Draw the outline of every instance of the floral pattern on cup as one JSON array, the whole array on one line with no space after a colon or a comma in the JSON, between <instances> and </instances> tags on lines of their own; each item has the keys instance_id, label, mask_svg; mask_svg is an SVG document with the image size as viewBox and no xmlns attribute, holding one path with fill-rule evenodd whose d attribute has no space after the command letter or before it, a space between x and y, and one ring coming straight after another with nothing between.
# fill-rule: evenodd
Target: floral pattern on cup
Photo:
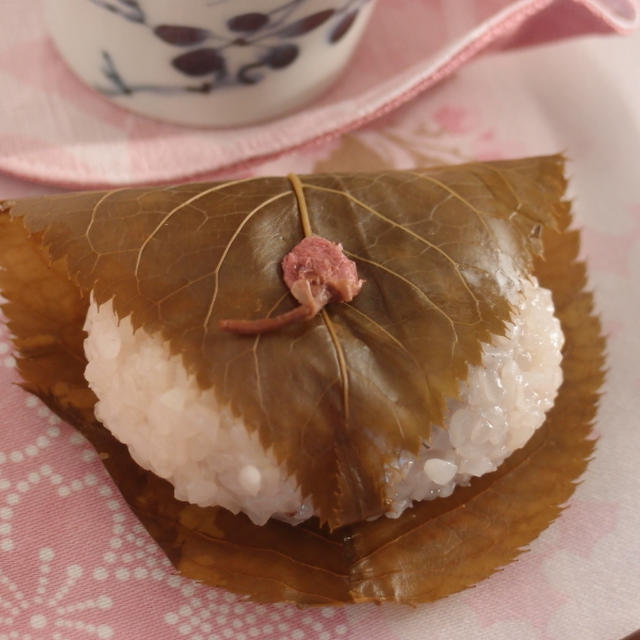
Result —
<instances>
[{"instance_id":1,"label":"floral pattern on cup","mask_svg":"<svg viewBox=\"0 0 640 640\"><path fill-rule=\"evenodd\" d=\"M139 92L151 92L164 94L178 92L207 93L225 86L254 85L264 80L267 74L287 68L298 60L303 48L302 37L323 28L327 46L335 45L347 35L356 21L361 8L372 0L345 0L338 6L313 12L304 9L309 0L288 0L265 12L253 11L233 15L226 20L225 30L221 32L202 27L179 24L151 24L137 0L87 0L93 4L132 22L147 26L160 41L182 50L169 60L172 67L186 77L199 80L181 87L146 84L134 84L127 82L108 51L102 51L102 75L109 83L107 87L96 87L103 93L110 96L129 95ZM252 60L235 66L229 59L229 52L235 48L252 51ZM232 0L209 0L212 6L223 4Z\"/></svg>"}]
</instances>

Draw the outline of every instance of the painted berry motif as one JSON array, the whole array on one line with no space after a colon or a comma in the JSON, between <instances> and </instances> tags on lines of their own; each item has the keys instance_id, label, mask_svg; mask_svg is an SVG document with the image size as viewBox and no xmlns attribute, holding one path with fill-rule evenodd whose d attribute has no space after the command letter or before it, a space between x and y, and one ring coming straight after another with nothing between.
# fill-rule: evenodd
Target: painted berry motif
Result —
<instances>
[{"instance_id":1,"label":"painted berry motif","mask_svg":"<svg viewBox=\"0 0 640 640\"><path fill-rule=\"evenodd\" d=\"M211 36L208 30L190 27L166 25L159 25L152 30L156 36L169 44L177 46L189 46L198 44L206 40Z\"/></svg>"},{"instance_id":2,"label":"painted berry motif","mask_svg":"<svg viewBox=\"0 0 640 640\"><path fill-rule=\"evenodd\" d=\"M226 66L224 57L220 55L216 49L210 48L202 48L190 51L173 59L172 64L176 69L189 76L197 77L210 74L224 74Z\"/></svg>"}]
</instances>

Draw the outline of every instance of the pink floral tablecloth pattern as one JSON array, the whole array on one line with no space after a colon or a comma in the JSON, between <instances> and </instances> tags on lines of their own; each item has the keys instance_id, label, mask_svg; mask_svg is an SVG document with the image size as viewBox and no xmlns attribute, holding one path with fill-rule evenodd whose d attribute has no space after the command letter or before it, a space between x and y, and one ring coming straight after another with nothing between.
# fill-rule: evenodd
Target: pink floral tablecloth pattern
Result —
<instances>
[{"instance_id":1,"label":"pink floral tablecloth pattern","mask_svg":"<svg viewBox=\"0 0 640 640\"><path fill-rule=\"evenodd\" d=\"M0 640L147 640L282 640L511 640L617 640L640 627L640 369L640 284L640 33L625 37L594 36L482 56L443 83L375 122L305 150L284 154L252 170L264 174L336 168L373 169L383 166L405 168L421 164L566 151L577 225L583 229L583 255L589 266L590 281L608 338L608 372L596 426L599 438L596 454L567 508L519 560L476 587L432 604L415 607L360 605L336 609L299 609L290 605L256 605L221 590L210 589L177 576L166 559L127 508L88 443L19 386L7 327L0 322ZM0 174L0 194L7 198L56 190ZM521 34L540 41L540 28L531 23ZM161 127L149 122L145 135L160 135ZM6 138L0 138L0 163L6 158Z\"/></svg>"}]
</instances>

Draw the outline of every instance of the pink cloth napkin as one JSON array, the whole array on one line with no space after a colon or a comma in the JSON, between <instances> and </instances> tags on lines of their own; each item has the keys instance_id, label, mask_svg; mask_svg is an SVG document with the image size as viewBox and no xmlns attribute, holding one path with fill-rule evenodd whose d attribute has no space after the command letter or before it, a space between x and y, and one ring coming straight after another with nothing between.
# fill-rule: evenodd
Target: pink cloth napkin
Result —
<instances>
[{"instance_id":1,"label":"pink cloth napkin","mask_svg":"<svg viewBox=\"0 0 640 640\"><path fill-rule=\"evenodd\" d=\"M290 150L321 143L388 113L445 77L488 46L516 46L585 33L631 30L638 20L636 0L384 0L380 2L359 51L343 77L321 100L290 116L263 125L227 130L202 130L181 128L133 115L107 101L77 80L55 53L46 32L39 0L5 0L0 28L0 90L2 94L2 117L0 121L0 171L41 182L77 188L184 180L228 170L245 171L252 165Z\"/></svg>"}]
</instances>

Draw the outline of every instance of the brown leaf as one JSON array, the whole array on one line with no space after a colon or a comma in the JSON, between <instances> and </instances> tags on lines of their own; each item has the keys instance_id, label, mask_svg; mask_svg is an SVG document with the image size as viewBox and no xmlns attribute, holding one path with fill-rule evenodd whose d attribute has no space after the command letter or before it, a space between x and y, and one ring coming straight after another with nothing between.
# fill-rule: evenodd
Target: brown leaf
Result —
<instances>
[{"instance_id":1,"label":"brown leaf","mask_svg":"<svg viewBox=\"0 0 640 640\"><path fill-rule=\"evenodd\" d=\"M37 395L50 395L52 404L60 409L72 408L82 413L84 419L92 421L95 397L88 387L83 373L86 363L82 347L84 335L82 328L89 303L80 290L69 281L63 261L50 262L37 236L27 239L22 224L0 214L0 292L8 301L3 306L15 347L19 351L18 368L24 387Z\"/></svg>"},{"instance_id":2,"label":"brown leaf","mask_svg":"<svg viewBox=\"0 0 640 640\"><path fill-rule=\"evenodd\" d=\"M254 526L243 516L233 516L222 509L203 509L174 500L171 485L134 465L126 450L91 415L92 398L83 381L82 323L87 301L65 278L65 263L59 260L48 269L39 233L29 238L20 219L0 215L0 274L0 286L9 303L4 306L22 356L19 365L27 387L38 394L56 411L79 428L106 458L104 463L132 508L178 569L185 575L265 601L289 600L311 604L391 600L414 603L431 600L468 587L513 559L560 512L592 452L593 442L588 439L602 373L603 340L585 286L584 266L576 262L578 234L565 231L569 221L567 206L558 201L563 192L562 164L558 157L509 163L435 169L427 174L499 221L518 211L510 222L520 226L516 237L525 249L531 232L554 211L563 231L543 230L546 261L536 261L536 271L545 286L551 287L567 340L563 365L565 382L547 422L526 448L511 456L497 472L456 490L450 498L421 503L396 520L381 519L329 531L312 522L298 528L271 521L263 527ZM58 257L69 254L69 267L83 289L90 288L78 270L84 264L90 272L93 262L114 281L133 251L125 242L131 226L158 225L158 217L166 216L165 196L177 207L186 195L179 190L138 191L135 208L127 209L128 197L110 216L131 215L120 236L123 253L99 257L86 250L87 238L96 243L110 239L105 220L94 213L87 235L78 233L86 199L95 204L101 198L118 198L94 194L31 202L19 206L32 215L26 221L33 231L46 231L45 239ZM321 176L307 180L307 205L316 212L311 225L318 233L341 241L356 254L372 249L362 235L355 238L347 223L356 215L353 199L365 200L400 223L425 236L434 201L420 200L437 190L415 188L427 181L423 177L391 173L374 178ZM374 279L375 291L360 310L332 309L329 320L343 331L354 331L349 314L380 314L377 294L399 306L406 304L383 279ZM378 240L388 233L402 255L412 260L411 249L376 217L376 225L359 220ZM262 241L286 234L288 212L261 226ZM284 181L263 181L259 193L245 195L249 207L285 185ZM376 190L379 182L401 175L402 194L387 197L387 190ZM489 240L478 215L475 224L466 222L476 245ZM145 308L123 287L120 313L130 305L144 317ZM231 223L236 210L230 202L217 224ZM460 212L451 205L445 221L460 222ZM388 256L371 258L399 269L390 250ZM140 279L145 292L153 290L151 273ZM348 180L349 199L318 188L344 190ZM181 257L169 259L166 272L170 278ZM248 310L249 301L241 300L238 314ZM169 239L151 250L170 249ZM361 436L348 435L347 439L359 446ZM200 224L206 215L190 211ZM319 323L296 335L323 328ZM195 196L203 187L186 186ZM192 247L179 256L196 255ZM245 273L234 282L252 280ZM97 223L103 232L91 235ZM366 277L377 277L374 266ZM104 298L106 285L98 280ZM412 342L413 351L424 347ZM48 209L54 217L43 218Z\"/></svg>"},{"instance_id":3,"label":"brown leaf","mask_svg":"<svg viewBox=\"0 0 640 640\"><path fill-rule=\"evenodd\" d=\"M446 398L455 396L469 365L480 363L482 344L502 331L511 311L495 280L500 250L525 271L540 243L531 231L552 222L564 185L558 156L534 160L372 174L346 174L260 179L159 188L73 194L21 201L12 208L11 215L23 219L28 232L42 235L44 245L54 260L67 260L69 273L86 297L91 289L100 303L112 298L119 317L132 314L134 327L162 333L205 389L210 387L236 413L299 481L304 496L311 496L321 519L336 527L385 512L384 463L403 449L416 453L432 423L441 423ZM295 303L283 283L278 264L290 249L312 232L342 245L368 284L352 303L331 306L306 324L258 337L232 336L218 329L221 318L259 318L290 309ZM280 411L285 397L288 411Z\"/></svg>"},{"instance_id":4,"label":"brown leaf","mask_svg":"<svg viewBox=\"0 0 640 640\"><path fill-rule=\"evenodd\" d=\"M374 149L368 146L361 141L356 134L346 134L339 139L335 149L333 149L329 157L319 162L315 165L314 170L321 173L325 172L346 171L376 172L384 170L388 168L388 161Z\"/></svg>"}]
</instances>

